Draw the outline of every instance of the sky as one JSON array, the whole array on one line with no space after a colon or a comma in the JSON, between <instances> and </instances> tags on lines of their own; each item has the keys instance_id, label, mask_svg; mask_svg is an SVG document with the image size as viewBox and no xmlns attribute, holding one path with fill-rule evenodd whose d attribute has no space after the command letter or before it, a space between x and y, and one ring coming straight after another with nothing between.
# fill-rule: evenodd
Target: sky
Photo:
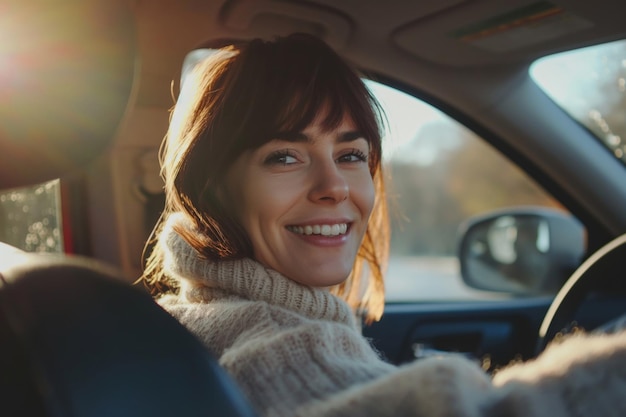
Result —
<instances>
[{"instance_id":1,"label":"sky","mask_svg":"<svg viewBox=\"0 0 626 417\"><path fill-rule=\"evenodd\" d=\"M446 115L434 107L412 96L390 87L370 80L366 80L367 85L377 98L385 111L389 125L383 141L383 154L386 159L392 159L408 149L410 144L415 140L420 130L429 123L441 121L448 119Z\"/></svg>"}]
</instances>

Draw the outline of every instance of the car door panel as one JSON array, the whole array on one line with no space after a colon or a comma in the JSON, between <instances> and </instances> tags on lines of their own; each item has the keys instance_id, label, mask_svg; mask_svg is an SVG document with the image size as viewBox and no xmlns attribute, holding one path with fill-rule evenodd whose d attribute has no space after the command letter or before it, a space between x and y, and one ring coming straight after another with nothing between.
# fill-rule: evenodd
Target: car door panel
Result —
<instances>
[{"instance_id":1,"label":"car door panel","mask_svg":"<svg viewBox=\"0 0 626 417\"><path fill-rule=\"evenodd\" d=\"M550 296L540 298L516 299L485 302L459 302L387 304L385 313L380 321L364 328L363 333L369 338L376 349L391 363L400 364L435 354L459 353L481 362L487 369L493 369L517 360L525 360L534 357L538 331L551 302ZM598 295L588 298L581 306L573 319L574 326L584 329L591 330L626 311L626 300L620 293L609 295Z\"/></svg>"}]
</instances>

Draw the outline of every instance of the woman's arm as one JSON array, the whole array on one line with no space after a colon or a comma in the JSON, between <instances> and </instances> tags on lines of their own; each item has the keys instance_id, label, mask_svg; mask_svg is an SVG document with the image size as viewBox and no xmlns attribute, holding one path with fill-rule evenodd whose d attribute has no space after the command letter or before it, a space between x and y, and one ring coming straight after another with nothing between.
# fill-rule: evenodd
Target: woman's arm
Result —
<instances>
[{"instance_id":1,"label":"woman's arm","mask_svg":"<svg viewBox=\"0 0 626 417\"><path fill-rule=\"evenodd\" d=\"M397 371L369 383L355 386L328 399L309 404L298 411L297 416L322 416L326 417L353 416L417 416L440 417L460 416L467 417L517 417L626 416L626 332L614 335L574 335L560 343L551 345L537 360L512 366L497 373L492 380L474 363L464 358L451 356L421 360L401 368Z\"/></svg>"}]
</instances>

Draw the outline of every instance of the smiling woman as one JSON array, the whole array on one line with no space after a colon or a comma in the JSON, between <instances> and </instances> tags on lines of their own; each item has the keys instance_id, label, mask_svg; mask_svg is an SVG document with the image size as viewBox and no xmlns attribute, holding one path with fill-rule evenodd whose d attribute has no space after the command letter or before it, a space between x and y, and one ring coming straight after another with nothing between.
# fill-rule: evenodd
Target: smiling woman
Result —
<instances>
[{"instance_id":1,"label":"smiling woman","mask_svg":"<svg viewBox=\"0 0 626 417\"><path fill-rule=\"evenodd\" d=\"M381 151L378 105L359 77L333 52L314 37L294 35L274 45L257 40L245 49L228 47L212 54L186 77L163 148L162 160L166 191L165 221L169 213L184 212L200 234L190 232L180 225L174 227L203 256L212 260L252 257L266 266L304 279L303 271L316 271L331 258L338 259L344 268L326 279L327 285L338 284L332 291L343 296L355 309L366 309L370 320L381 316L383 307L382 272L387 255L386 201L382 192ZM145 279L160 292L163 286L177 287L178 283L162 273L163 254L157 248L149 259ZM346 224L346 234L337 239L294 234L293 226L337 226ZM298 247L304 252L313 251L310 264L305 266ZM269 216L260 203L272 203L271 222L260 216ZM367 262L371 278L361 280ZM293 207L303 194L305 203ZM255 106L244 106L240 103L259 103ZM373 189L380 191L375 199ZM368 222L378 226L367 228Z\"/></svg>"},{"instance_id":2,"label":"smiling woman","mask_svg":"<svg viewBox=\"0 0 626 417\"><path fill-rule=\"evenodd\" d=\"M626 339L624 335L575 338L550 349L536 362L498 373L492 381L475 363L461 356L424 359L398 369L380 358L360 332L359 318L377 319L381 312L383 267L389 241L382 173L378 105L358 75L324 43L309 35L293 35L270 42L256 40L223 49L195 67L181 93L193 95L177 104L162 149L162 171L165 182L166 206L143 279L160 295L158 302L202 340L236 381L261 416L369 416L468 415L486 417L501 415L539 416L569 415L572 410L585 410L598 389L623 413L626 405L621 399L625 376L613 370L626 359Z\"/></svg>"}]
</instances>

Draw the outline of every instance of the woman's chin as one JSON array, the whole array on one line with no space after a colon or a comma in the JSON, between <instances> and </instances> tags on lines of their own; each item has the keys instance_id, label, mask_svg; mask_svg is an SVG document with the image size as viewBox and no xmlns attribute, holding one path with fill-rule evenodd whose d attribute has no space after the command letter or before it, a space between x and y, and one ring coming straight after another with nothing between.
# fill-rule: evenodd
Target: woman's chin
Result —
<instances>
[{"instance_id":1,"label":"woman's chin","mask_svg":"<svg viewBox=\"0 0 626 417\"><path fill-rule=\"evenodd\" d=\"M293 276L286 275L288 278L303 285L318 288L329 288L341 284L349 277L350 269L335 270L329 271L324 268L320 268L318 269L308 269L306 274L292 274Z\"/></svg>"}]
</instances>

